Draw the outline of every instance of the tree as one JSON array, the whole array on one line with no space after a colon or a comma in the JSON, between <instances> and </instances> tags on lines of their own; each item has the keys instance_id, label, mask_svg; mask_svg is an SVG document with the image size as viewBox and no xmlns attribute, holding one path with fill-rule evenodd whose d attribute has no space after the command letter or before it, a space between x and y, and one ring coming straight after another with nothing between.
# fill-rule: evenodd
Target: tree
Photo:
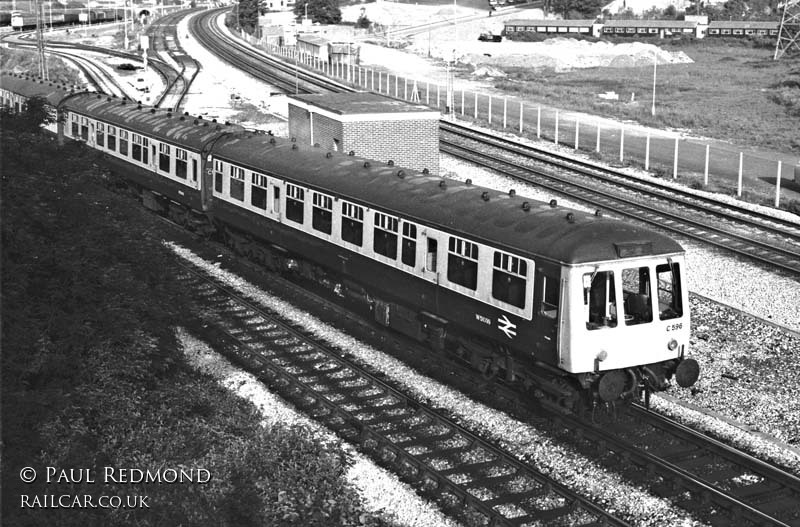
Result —
<instances>
[{"instance_id":1,"label":"tree","mask_svg":"<svg viewBox=\"0 0 800 527\"><path fill-rule=\"evenodd\" d=\"M259 7L257 0L239 0L238 11L238 24L240 28L249 34L255 33L258 26Z\"/></svg>"},{"instance_id":2,"label":"tree","mask_svg":"<svg viewBox=\"0 0 800 527\"><path fill-rule=\"evenodd\" d=\"M593 18L599 15L603 6L606 2L603 0L550 0L550 8L554 12L562 15L564 19L577 18Z\"/></svg>"},{"instance_id":3,"label":"tree","mask_svg":"<svg viewBox=\"0 0 800 527\"><path fill-rule=\"evenodd\" d=\"M41 132L43 126L52 123L56 121L55 112L44 97L32 96L26 103L21 112L15 114L4 108L2 111L2 118L3 126L23 132L32 133L37 133Z\"/></svg>"},{"instance_id":4,"label":"tree","mask_svg":"<svg viewBox=\"0 0 800 527\"><path fill-rule=\"evenodd\" d=\"M315 23L324 24L337 24L341 22L341 12L338 0L300 0L295 3L293 12L297 20L302 19L307 13L309 18Z\"/></svg>"}]
</instances>

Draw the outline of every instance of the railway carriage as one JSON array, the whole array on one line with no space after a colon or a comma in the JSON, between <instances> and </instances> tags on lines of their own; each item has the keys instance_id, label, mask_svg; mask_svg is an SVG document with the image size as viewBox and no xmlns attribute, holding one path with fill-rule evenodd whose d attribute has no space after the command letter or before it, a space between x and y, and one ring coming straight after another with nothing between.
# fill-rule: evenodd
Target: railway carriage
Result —
<instances>
[{"instance_id":1,"label":"railway carriage","mask_svg":"<svg viewBox=\"0 0 800 527\"><path fill-rule=\"evenodd\" d=\"M556 203L539 203L464 183L411 172L351 156L338 155L265 136L247 135L223 139L214 147L214 211L240 250L268 260L270 251L262 242L281 246L307 264L297 271L370 309L377 322L429 343L436 350L450 349L485 374L536 389L541 397L562 409L573 409L582 393L605 402L638 395L641 389L661 391L676 372L681 385L691 385L697 378L696 362L684 360L689 340L688 297L682 285L683 249L670 238L619 222L558 207Z\"/></svg>"},{"instance_id":2,"label":"railway carriage","mask_svg":"<svg viewBox=\"0 0 800 527\"><path fill-rule=\"evenodd\" d=\"M208 223L202 213L203 207L201 176L209 147L223 135L243 130L237 126L226 125L145 107L131 101L99 94L80 93L65 99L61 106L65 136L80 141L108 155L119 164L141 189L143 202L150 209L169 213L172 218L182 224L197 227Z\"/></svg>"},{"instance_id":3,"label":"railway carriage","mask_svg":"<svg viewBox=\"0 0 800 527\"><path fill-rule=\"evenodd\" d=\"M143 204L191 227L221 233L231 246L268 267L316 284L365 311L379 323L430 345L431 353L455 354L488 378L498 378L546 406L564 411L638 397L644 392L664 390L673 376L681 387L691 386L699 376L698 362L688 357L689 319L683 248L666 236L619 221L559 207L555 201L543 203L449 179L414 172L350 155L338 154L230 126L147 108L132 102L84 92L66 96L59 107L63 116L60 133L108 155L142 196Z\"/></svg>"}]
</instances>

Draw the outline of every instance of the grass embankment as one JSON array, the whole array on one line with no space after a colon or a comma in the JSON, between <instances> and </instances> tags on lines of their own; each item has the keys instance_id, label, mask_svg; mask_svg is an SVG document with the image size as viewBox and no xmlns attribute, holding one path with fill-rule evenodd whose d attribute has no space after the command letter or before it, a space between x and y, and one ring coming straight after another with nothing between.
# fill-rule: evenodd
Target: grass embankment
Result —
<instances>
[{"instance_id":1,"label":"grass embankment","mask_svg":"<svg viewBox=\"0 0 800 527\"><path fill-rule=\"evenodd\" d=\"M379 522L362 511L357 497L341 478L348 461L336 447L317 445L303 429L263 429L253 407L217 386L212 378L197 373L186 364L174 329L184 321L189 301L176 282L170 252L162 245L158 222L131 199L107 191L101 184L94 153L74 145L58 149L54 141L17 130L6 115L2 120L2 305L3 525L139 525L374 525ZM209 483L157 484L102 483L103 467L147 470L204 468L212 474ZM100 496L148 496L148 508L118 509L22 509L22 494L31 502L46 495L92 496L95 504ZM91 470L97 483L46 483L46 467ZM39 475L34 484L22 484L20 474L22 467L34 467Z\"/></svg>"},{"instance_id":2,"label":"grass embankment","mask_svg":"<svg viewBox=\"0 0 800 527\"><path fill-rule=\"evenodd\" d=\"M683 51L695 62L688 64L658 65L656 77L656 116L651 116L653 80L653 67L605 68L581 69L563 72L532 70L528 68L504 68L510 77L495 84L498 88L513 93L530 96L556 107L587 112L614 118L634 120L653 127L687 129L696 134L731 141L738 144L800 153L800 63L796 60L773 60L774 42L758 44L730 40L723 42L707 38L702 40L652 41L662 48L674 52ZM613 90L620 95L620 101L606 101L598 98L597 94ZM630 103L631 93L635 94L634 102Z\"/></svg>"},{"instance_id":3,"label":"grass embankment","mask_svg":"<svg viewBox=\"0 0 800 527\"><path fill-rule=\"evenodd\" d=\"M0 69L7 72L27 73L37 75L39 66L38 56L35 52L21 49L12 49L0 47ZM67 64L59 58L47 53L46 58L50 82L59 83L69 85L79 85L83 83L77 69Z\"/></svg>"}]
</instances>

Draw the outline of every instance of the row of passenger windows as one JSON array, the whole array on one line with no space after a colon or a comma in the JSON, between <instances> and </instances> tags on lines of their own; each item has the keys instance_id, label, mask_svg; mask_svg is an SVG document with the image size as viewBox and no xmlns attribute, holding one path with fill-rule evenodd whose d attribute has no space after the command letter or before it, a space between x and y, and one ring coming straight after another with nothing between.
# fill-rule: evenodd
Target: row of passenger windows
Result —
<instances>
[{"instance_id":1,"label":"row of passenger windows","mask_svg":"<svg viewBox=\"0 0 800 527\"><path fill-rule=\"evenodd\" d=\"M147 137L104 123L96 122L95 141L97 147L112 151L146 165L150 164L150 141ZM79 137L85 141L89 138L89 119L72 112L71 117L71 133L73 137ZM188 151L175 147L175 176L185 180L189 178L189 160ZM171 174L171 160L173 147L169 144L161 143L158 150L158 170L167 174ZM191 172L191 181L196 181L197 171L194 165ZM151 154L156 155L154 145Z\"/></svg>"},{"instance_id":2,"label":"row of passenger windows","mask_svg":"<svg viewBox=\"0 0 800 527\"><path fill-rule=\"evenodd\" d=\"M300 225L310 224L310 228L319 233L340 238L345 243L359 248L364 246L366 208L349 202L335 200L332 196L290 183L285 183L285 208L284 215L287 220ZM417 267L418 226L386 213L371 211L372 217L371 235L373 253L394 261L411 268ZM493 261L491 296L496 300L524 310L527 298L528 262L521 258L494 250ZM473 242L449 235L447 257L447 281L472 291L478 291L478 276L481 246ZM243 168L234 166L226 167L224 162L217 159L214 163L214 191L219 194L225 195L225 172L227 167L229 175L227 193L231 199L244 203L246 198L246 174ZM269 180L265 175L250 171L249 189L250 205L267 212ZM425 269L437 272L438 241L433 238L427 238ZM273 213L280 213L280 186L273 185ZM339 232L334 232L334 214L339 214ZM310 221L306 216L309 211L306 206L310 202ZM556 306L557 300L551 298L551 305Z\"/></svg>"}]
</instances>

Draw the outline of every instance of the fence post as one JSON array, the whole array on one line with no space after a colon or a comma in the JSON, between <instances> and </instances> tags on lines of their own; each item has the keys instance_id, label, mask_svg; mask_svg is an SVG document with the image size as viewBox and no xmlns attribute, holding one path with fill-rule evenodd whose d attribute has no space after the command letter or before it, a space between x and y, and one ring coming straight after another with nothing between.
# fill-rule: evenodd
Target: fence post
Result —
<instances>
[{"instance_id":1,"label":"fence post","mask_svg":"<svg viewBox=\"0 0 800 527\"><path fill-rule=\"evenodd\" d=\"M775 208L778 208L780 204L780 191L781 183L782 161L778 160L776 183L775 201L774 204Z\"/></svg>"},{"instance_id":2,"label":"fence post","mask_svg":"<svg viewBox=\"0 0 800 527\"><path fill-rule=\"evenodd\" d=\"M559 122L559 110L556 110L555 117L555 133L554 144L558 144L558 140Z\"/></svg>"},{"instance_id":3,"label":"fence post","mask_svg":"<svg viewBox=\"0 0 800 527\"><path fill-rule=\"evenodd\" d=\"M650 147L651 135L649 130L648 130L646 138L645 164L645 171L649 171L649 165Z\"/></svg>"},{"instance_id":4,"label":"fence post","mask_svg":"<svg viewBox=\"0 0 800 527\"><path fill-rule=\"evenodd\" d=\"M623 126L620 129L620 143L619 158L620 162L623 162L624 158L624 134L625 130Z\"/></svg>"},{"instance_id":5,"label":"fence post","mask_svg":"<svg viewBox=\"0 0 800 527\"><path fill-rule=\"evenodd\" d=\"M742 189L743 162L743 152L740 152L739 157L738 181L737 186L737 197L741 197Z\"/></svg>"},{"instance_id":6,"label":"fence post","mask_svg":"<svg viewBox=\"0 0 800 527\"><path fill-rule=\"evenodd\" d=\"M477 119L478 117L478 94L479 93L475 92L474 103L474 118Z\"/></svg>"},{"instance_id":7,"label":"fence post","mask_svg":"<svg viewBox=\"0 0 800 527\"><path fill-rule=\"evenodd\" d=\"M711 145L707 144L705 150L705 157L704 180L704 186L708 186L709 166L710 150L710 146Z\"/></svg>"},{"instance_id":8,"label":"fence post","mask_svg":"<svg viewBox=\"0 0 800 527\"><path fill-rule=\"evenodd\" d=\"M537 115L537 138L541 138L541 105L538 106Z\"/></svg>"},{"instance_id":9,"label":"fence post","mask_svg":"<svg viewBox=\"0 0 800 527\"><path fill-rule=\"evenodd\" d=\"M503 106L503 128L504 130L507 126L507 98L504 97Z\"/></svg>"},{"instance_id":10,"label":"fence post","mask_svg":"<svg viewBox=\"0 0 800 527\"><path fill-rule=\"evenodd\" d=\"M577 150L579 149L579 122L578 118L576 118L575 123L575 145L574 149Z\"/></svg>"},{"instance_id":11,"label":"fence post","mask_svg":"<svg viewBox=\"0 0 800 527\"><path fill-rule=\"evenodd\" d=\"M522 134L523 132L523 115L524 107L522 102L520 102L519 111L519 133Z\"/></svg>"},{"instance_id":12,"label":"fence post","mask_svg":"<svg viewBox=\"0 0 800 527\"><path fill-rule=\"evenodd\" d=\"M679 137L676 136L675 140L674 155L673 178L673 179L677 179L678 159L679 141Z\"/></svg>"}]
</instances>

